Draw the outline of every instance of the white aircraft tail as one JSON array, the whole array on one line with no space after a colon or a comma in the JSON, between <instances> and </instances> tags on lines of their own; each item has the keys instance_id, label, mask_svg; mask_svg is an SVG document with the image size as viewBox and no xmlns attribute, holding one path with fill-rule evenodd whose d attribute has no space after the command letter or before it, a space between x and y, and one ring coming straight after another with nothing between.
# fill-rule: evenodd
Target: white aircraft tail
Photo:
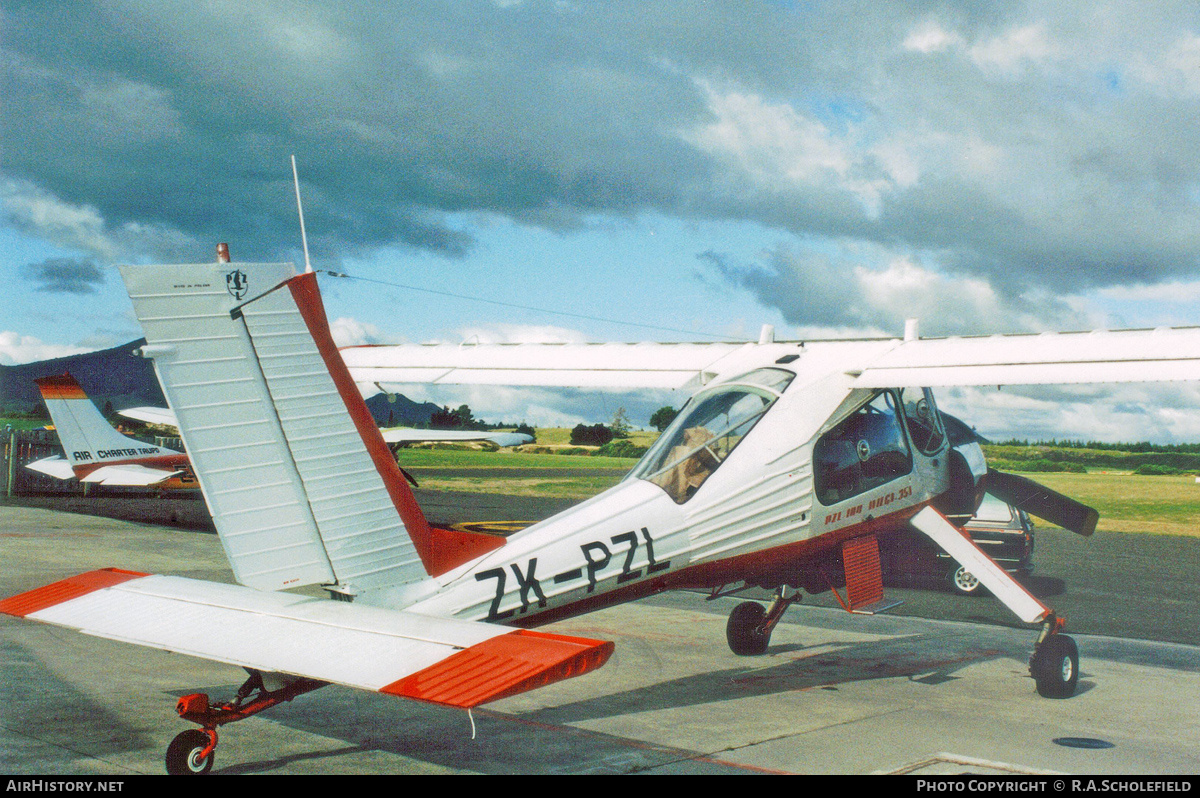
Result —
<instances>
[{"instance_id":1,"label":"white aircraft tail","mask_svg":"<svg viewBox=\"0 0 1200 798\"><path fill-rule=\"evenodd\" d=\"M101 467L133 463L167 469L174 465L182 453L171 449L141 442L117 431L107 421L69 373L35 380L64 449L65 459L77 475L88 481L105 481L88 477ZM147 468L148 478L139 483L121 483L126 484L148 484L171 476L165 471L154 472Z\"/></svg>"},{"instance_id":2,"label":"white aircraft tail","mask_svg":"<svg viewBox=\"0 0 1200 798\"><path fill-rule=\"evenodd\" d=\"M348 595L420 581L445 572L501 544L503 539L431 529L333 344L313 273L296 275L292 265L215 263L189 266L126 266L121 271L148 342L142 353L152 358L237 580L265 591L322 583Z\"/></svg>"}]
</instances>

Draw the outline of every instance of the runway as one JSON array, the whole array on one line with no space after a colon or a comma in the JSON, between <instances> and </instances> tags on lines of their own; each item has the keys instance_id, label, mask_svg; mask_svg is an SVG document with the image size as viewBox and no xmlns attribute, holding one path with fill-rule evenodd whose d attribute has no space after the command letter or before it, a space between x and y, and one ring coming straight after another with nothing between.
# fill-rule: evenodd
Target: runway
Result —
<instances>
[{"instance_id":1,"label":"runway","mask_svg":"<svg viewBox=\"0 0 1200 798\"><path fill-rule=\"evenodd\" d=\"M950 773L1192 774L1200 770L1200 649L1189 645L1076 633L1082 656L1080 691L1070 700L1038 698L1025 666L1035 632L985 623L882 616L866 618L823 607L799 606L789 611L764 657L738 658L724 644L724 623L734 600L670 593L553 625L545 629L614 640L617 653L598 672L465 713L332 686L222 730L215 772L231 774L568 773L906 773L912 775ZM0 772L11 774L161 774L165 746L188 725L174 717L176 697L198 691L228 699L245 675L238 669L76 634L64 629L3 617L0 626L5 665L1 685ZM211 534L33 508L4 506L0 510L5 556L0 564L0 594L11 595L82 571L111 566L230 582L217 537ZM992 601L946 597L969 607ZM1067 747L1070 738L1094 747Z\"/></svg>"}]
</instances>

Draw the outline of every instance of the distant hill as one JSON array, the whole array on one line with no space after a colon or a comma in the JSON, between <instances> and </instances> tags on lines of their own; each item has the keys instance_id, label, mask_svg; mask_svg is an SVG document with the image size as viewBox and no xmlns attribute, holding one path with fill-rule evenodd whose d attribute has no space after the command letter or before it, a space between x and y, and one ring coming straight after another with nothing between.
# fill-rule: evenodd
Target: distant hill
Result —
<instances>
[{"instance_id":1,"label":"distant hill","mask_svg":"<svg viewBox=\"0 0 1200 798\"><path fill-rule=\"evenodd\" d=\"M133 351L146 343L144 338L111 349L25 364L0 367L0 411L30 413L42 400L33 381L42 377L71 373L97 406L102 410L109 401L115 411L138 406L167 406L150 361L133 355ZM418 404L399 394L387 395L380 393L365 401L379 426L428 425L431 415L442 408L430 402Z\"/></svg>"},{"instance_id":2,"label":"distant hill","mask_svg":"<svg viewBox=\"0 0 1200 798\"><path fill-rule=\"evenodd\" d=\"M428 425L432 414L441 411L441 407L431 402L417 403L400 394L386 394L380 393L366 399L366 404L379 426L417 426Z\"/></svg>"},{"instance_id":3,"label":"distant hill","mask_svg":"<svg viewBox=\"0 0 1200 798\"><path fill-rule=\"evenodd\" d=\"M33 379L70 373L84 390L101 409L110 401L114 409L151 405L165 407L166 403L149 360L134 356L133 351L146 343L144 338L111 349L12 366L0 366L0 409L11 412L30 412L42 400Z\"/></svg>"}]
</instances>

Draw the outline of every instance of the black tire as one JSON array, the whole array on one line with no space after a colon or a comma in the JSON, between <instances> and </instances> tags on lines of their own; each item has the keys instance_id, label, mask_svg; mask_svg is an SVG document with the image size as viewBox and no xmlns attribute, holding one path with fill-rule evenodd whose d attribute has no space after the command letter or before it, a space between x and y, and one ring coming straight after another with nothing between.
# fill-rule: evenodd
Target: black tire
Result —
<instances>
[{"instance_id":1,"label":"black tire","mask_svg":"<svg viewBox=\"0 0 1200 798\"><path fill-rule=\"evenodd\" d=\"M1035 681L1038 694L1047 698L1068 698L1075 694L1078 681L1079 669L1079 660L1077 646L1071 637L1056 633L1044 641L1037 649L1031 661L1030 672Z\"/></svg>"},{"instance_id":2,"label":"black tire","mask_svg":"<svg viewBox=\"0 0 1200 798\"><path fill-rule=\"evenodd\" d=\"M199 755L209 744L209 735L198 729L189 729L176 736L168 747L165 760L167 773L171 775L199 775L207 773L211 770L215 759L215 748L204 761L199 759Z\"/></svg>"},{"instance_id":3,"label":"black tire","mask_svg":"<svg viewBox=\"0 0 1200 798\"><path fill-rule=\"evenodd\" d=\"M948 573L948 581L952 591L962 596L976 596L987 595L988 591L965 567L961 566Z\"/></svg>"},{"instance_id":4,"label":"black tire","mask_svg":"<svg viewBox=\"0 0 1200 798\"><path fill-rule=\"evenodd\" d=\"M727 641L731 650L739 656L752 656L764 654L769 646L770 635L762 632L759 628L765 616L765 607L755 602L743 602L734 608L727 621Z\"/></svg>"}]
</instances>

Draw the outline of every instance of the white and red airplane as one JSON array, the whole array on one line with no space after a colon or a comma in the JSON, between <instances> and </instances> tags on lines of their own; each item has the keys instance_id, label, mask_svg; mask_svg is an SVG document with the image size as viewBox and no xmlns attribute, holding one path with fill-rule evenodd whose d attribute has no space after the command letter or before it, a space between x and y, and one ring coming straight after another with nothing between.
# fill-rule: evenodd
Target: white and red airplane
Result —
<instances>
[{"instance_id":1,"label":"white and red airplane","mask_svg":"<svg viewBox=\"0 0 1200 798\"><path fill-rule=\"evenodd\" d=\"M197 485L185 453L137 440L113 428L69 373L35 380L64 450L64 456L52 456L26 464L27 468L63 480L78 478L81 482L117 486L152 486L163 489L195 489Z\"/></svg>"},{"instance_id":2,"label":"white and red airplane","mask_svg":"<svg viewBox=\"0 0 1200 798\"><path fill-rule=\"evenodd\" d=\"M1025 622L1042 626L1029 667L1039 693L1057 698L1073 695L1079 674L1078 651L1054 612L997 566L950 520L970 517L985 490L1082 535L1095 529L1096 512L1028 481L988 469L978 445L943 422L928 386L1200 379L1200 327L1127 332L923 340L910 328L903 339L775 343L769 333L749 344L583 345L363 348L339 354L332 341L313 272L297 275L291 266L218 263L189 266L132 266L121 269L152 356L238 584L229 585L110 569L77 576L0 602L0 611L98 635L238 665L251 675L232 702L215 703L202 693L181 698L176 711L201 727L179 734L166 753L170 773L205 773L212 766L219 727L331 682L465 709L593 670L608 660L613 644L528 630L548 622L673 588L703 588L718 596L754 586L776 590L769 607L750 601L735 607L727 627L728 643L737 654L762 654L783 612L805 592L835 591L848 610L869 613L883 607L877 539L909 524L936 541ZM625 480L590 500L505 538L431 527L360 398L355 382L691 387L697 392ZM287 591L322 585L333 601Z\"/></svg>"},{"instance_id":3,"label":"white and red airplane","mask_svg":"<svg viewBox=\"0 0 1200 798\"><path fill-rule=\"evenodd\" d=\"M81 482L126 487L152 487L163 490L199 488L186 453L138 440L113 428L70 373L35 380L52 420L65 456L56 455L28 463L25 467L61 480L77 479ZM478 443L496 447L517 446L534 440L529 434L511 432L421 429L397 427L380 430L386 443L398 445L433 442ZM118 411L120 415L150 424L178 427L176 416L169 408L137 407Z\"/></svg>"}]
</instances>

